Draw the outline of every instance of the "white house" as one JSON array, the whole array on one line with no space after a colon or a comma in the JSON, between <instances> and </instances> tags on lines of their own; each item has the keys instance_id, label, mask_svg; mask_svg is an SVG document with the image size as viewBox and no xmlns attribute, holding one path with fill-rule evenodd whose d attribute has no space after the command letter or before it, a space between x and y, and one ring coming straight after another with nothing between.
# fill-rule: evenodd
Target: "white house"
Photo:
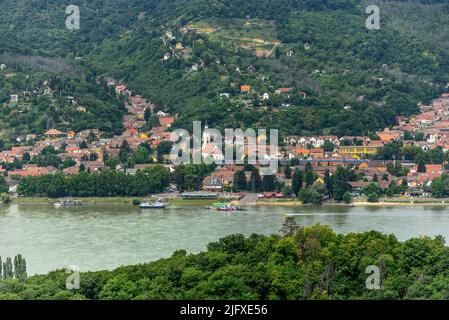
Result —
<instances>
[{"instance_id":1,"label":"white house","mask_svg":"<svg viewBox=\"0 0 449 320\"><path fill-rule=\"evenodd\" d=\"M11 95L10 100L11 103L17 103L18 101L18 95Z\"/></svg>"},{"instance_id":2,"label":"white house","mask_svg":"<svg viewBox=\"0 0 449 320\"><path fill-rule=\"evenodd\" d=\"M268 93L264 93L263 96L263 100L269 100L270 99L270 95Z\"/></svg>"}]
</instances>

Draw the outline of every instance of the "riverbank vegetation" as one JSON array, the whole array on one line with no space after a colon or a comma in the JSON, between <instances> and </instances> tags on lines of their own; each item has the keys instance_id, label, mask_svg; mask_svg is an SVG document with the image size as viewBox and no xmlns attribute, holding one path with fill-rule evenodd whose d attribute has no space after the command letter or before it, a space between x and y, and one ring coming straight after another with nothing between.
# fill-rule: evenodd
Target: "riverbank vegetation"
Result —
<instances>
[{"instance_id":1,"label":"riverbank vegetation","mask_svg":"<svg viewBox=\"0 0 449 320\"><path fill-rule=\"evenodd\" d=\"M134 175L128 175L123 172L113 170L109 170L91 173L83 172L73 175L54 174L35 177L23 177L18 186L17 191L20 196L31 197L48 197L52 198L67 197L103 197L146 196L150 194L159 193L163 192L169 185L171 177L169 170L161 166L157 165L152 167L139 171Z\"/></svg>"},{"instance_id":2,"label":"riverbank vegetation","mask_svg":"<svg viewBox=\"0 0 449 320\"><path fill-rule=\"evenodd\" d=\"M293 218L288 218L282 229L282 235L263 236L254 234L246 238L242 235L231 235L209 244L206 251L198 254L188 254L182 250L177 251L169 258L145 264L121 267L113 271L83 272L80 276L80 290L66 290L65 285L67 274L63 271L52 272L47 275L31 276L25 282L14 279L0 281L0 299L146 299L358 299L449 299L448 289L449 251L442 237L423 237L401 242L392 235L385 235L375 231L359 233L337 234L327 226L319 225L311 227L298 226ZM376 266L380 269L379 290L367 290L367 266Z\"/></svg>"}]
</instances>

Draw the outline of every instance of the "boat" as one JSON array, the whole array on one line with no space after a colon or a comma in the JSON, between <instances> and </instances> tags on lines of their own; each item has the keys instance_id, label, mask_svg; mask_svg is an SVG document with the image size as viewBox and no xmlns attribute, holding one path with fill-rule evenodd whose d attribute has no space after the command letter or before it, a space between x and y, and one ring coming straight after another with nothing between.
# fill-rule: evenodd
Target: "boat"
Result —
<instances>
[{"instance_id":1,"label":"boat","mask_svg":"<svg viewBox=\"0 0 449 320\"><path fill-rule=\"evenodd\" d=\"M63 200L65 201L61 201L54 204L55 207L77 207L82 205L82 202L78 200Z\"/></svg>"},{"instance_id":2,"label":"boat","mask_svg":"<svg viewBox=\"0 0 449 320\"><path fill-rule=\"evenodd\" d=\"M159 200L157 200L153 202L146 201L140 204L139 207L142 209L163 209L167 206Z\"/></svg>"},{"instance_id":3,"label":"boat","mask_svg":"<svg viewBox=\"0 0 449 320\"><path fill-rule=\"evenodd\" d=\"M245 211L245 209L244 209L239 206L232 206L231 204L227 203L214 203L212 206L206 207L208 209L227 212L232 211Z\"/></svg>"},{"instance_id":4,"label":"boat","mask_svg":"<svg viewBox=\"0 0 449 320\"><path fill-rule=\"evenodd\" d=\"M236 209L230 206L226 206L226 207L217 208L218 211L224 211L226 212L231 211L235 211Z\"/></svg>"}]
</instances>

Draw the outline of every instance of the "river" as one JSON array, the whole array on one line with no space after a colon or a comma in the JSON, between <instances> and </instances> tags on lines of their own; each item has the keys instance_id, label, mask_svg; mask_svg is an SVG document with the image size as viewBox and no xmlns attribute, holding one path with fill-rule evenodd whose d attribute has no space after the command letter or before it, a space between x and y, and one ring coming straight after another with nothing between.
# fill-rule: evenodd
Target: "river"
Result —
<instances>
[{"instance_id":1,"label":"river","mask_svg":"<svg viewBox=\"0 0 449 320\"><path fill-rule=\"evenodd\" d=\"M43 273L70 265L76 265L83 271L110 269L125 265L147 262L170 256L175 250L182 249L195 253L205 250L207 244L229 234L240 233L247 235L254 233L269 234L278 232L287 214L295 215L298 222L305 225L326 224L343 233L375 230L385 233L393 233L401 240L424 235L442 235L449 240L449 207L439 206L349 207L344 206L300 207L260 206L248 207L248 211L225 213L207 210L201 207L183 207L171 206L164 210L143 210L122 204L85 205L78 208L55 208L52 204L14 203L10 205L0 205L0 256L4 259L20 253L27 259L28 275Z\"/></svg>"}]
</instances>

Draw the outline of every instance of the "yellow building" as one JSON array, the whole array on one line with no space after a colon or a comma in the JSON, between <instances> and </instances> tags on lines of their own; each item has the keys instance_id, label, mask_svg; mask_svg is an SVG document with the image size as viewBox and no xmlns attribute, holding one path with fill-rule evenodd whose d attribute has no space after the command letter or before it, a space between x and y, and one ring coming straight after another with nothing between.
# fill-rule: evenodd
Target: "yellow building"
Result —
<instances>
[{"instance_id":1,"label":"yellow building","mask_svg":"<svg viewBox=\"0 0 449 320\"><path fill-rule=\"evenodd\" d=\"M340 146L339 149L339 153L342 155L350 156L355 158L366 155L372 155L376 154L379 148L378 146Z\"/></svg>"}]
</instances>

